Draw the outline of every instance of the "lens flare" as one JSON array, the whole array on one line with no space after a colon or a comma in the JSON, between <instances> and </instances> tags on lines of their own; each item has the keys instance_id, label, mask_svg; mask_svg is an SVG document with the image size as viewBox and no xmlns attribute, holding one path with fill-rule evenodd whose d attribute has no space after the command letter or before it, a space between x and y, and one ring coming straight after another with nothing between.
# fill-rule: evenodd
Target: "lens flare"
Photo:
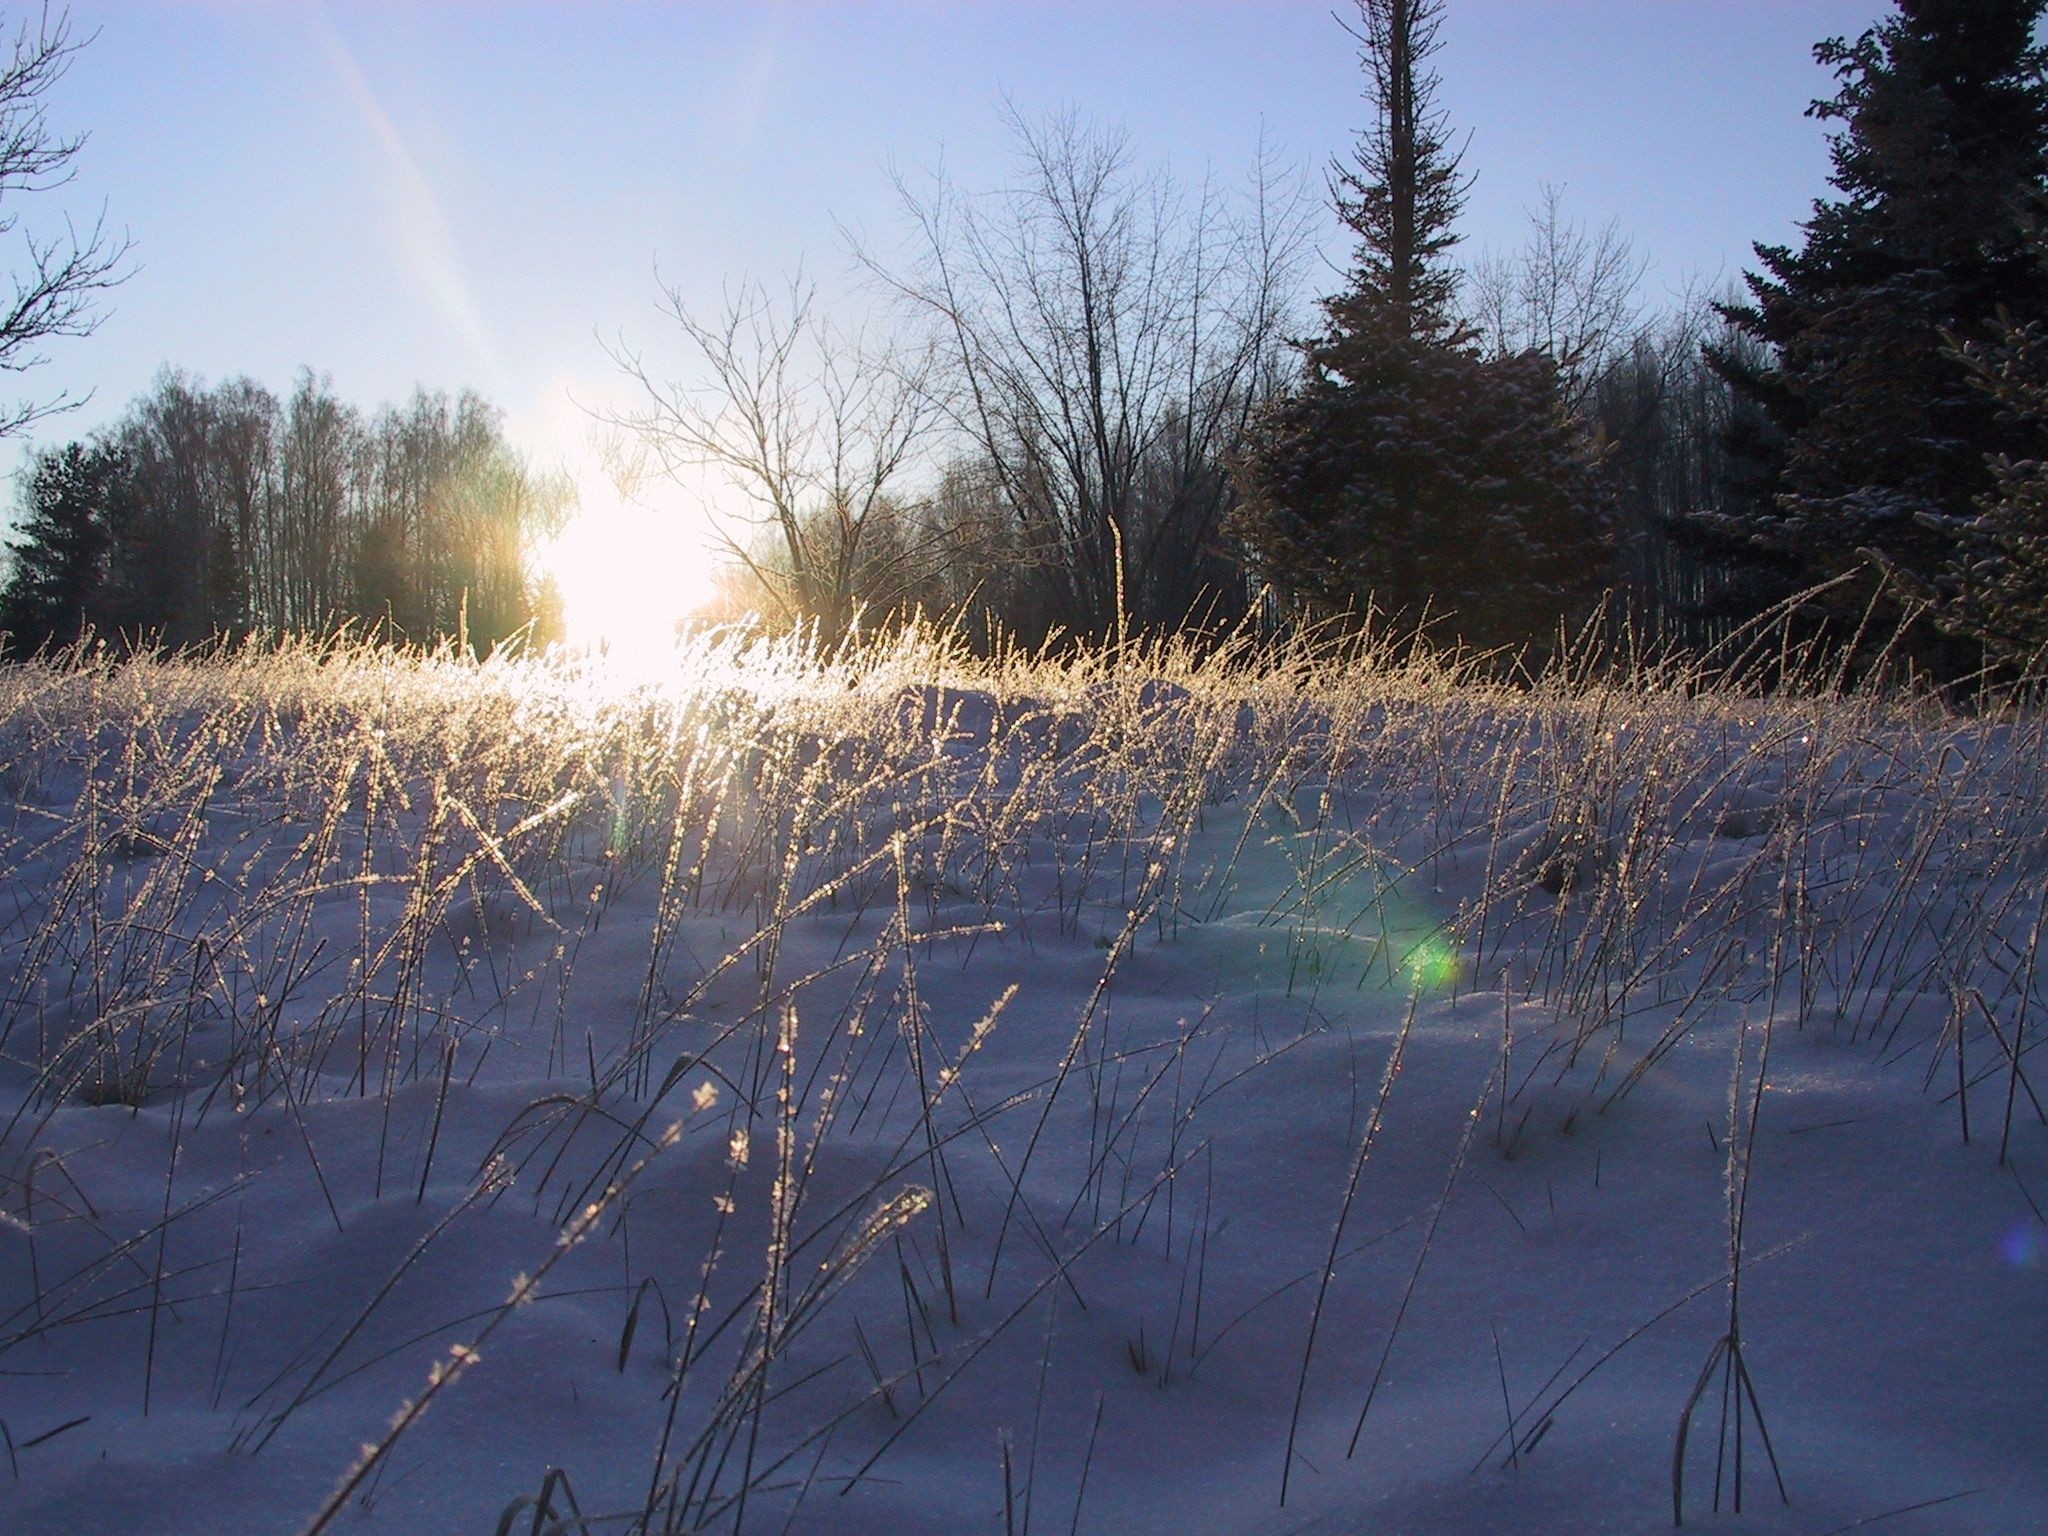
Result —
<instances>
[{"instance_id":1,"label":"lens flare","mask_svg":"<svg viewBox=\"0 0 2048 1536\"><path fill-rule=\"evenodd\" d=\"M1458 982L1461 968L1461 956L1457 948L1439 935L1433 935L1422 940L1409 950L1402 963L1402 968L1412 988L1417 992L1432 993L1448 991Z\"/></svg>"},{"instance_id":2,"label":"lens flare","mask_svg":"<svg viewBox=\"0 0 2048 1536\"><path fill-rule=\"evenodd\" d=\"M2042 1228L2036 1223L2020 1222L2009 1229L2000 1242L2001 1254L2007 1263L2017 1269L2032 1269L2043 1262L2045 1245L2042 1236Z\"/></svg>"}]
</instances>

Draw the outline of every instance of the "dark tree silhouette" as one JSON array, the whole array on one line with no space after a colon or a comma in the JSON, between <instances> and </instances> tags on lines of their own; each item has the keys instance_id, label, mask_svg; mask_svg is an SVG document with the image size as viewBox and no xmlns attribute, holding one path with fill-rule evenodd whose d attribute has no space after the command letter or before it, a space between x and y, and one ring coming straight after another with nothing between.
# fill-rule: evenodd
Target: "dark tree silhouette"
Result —
<instances>
[{"instance_id":1,"label":"dark tree silhouette","mask_svg":"<svg viewBox=\"0 0 2048 1536\"><path fill-rule=\"evenodd\" d=\"M0 295L0 373L21 374L45 362L44 345L50 338L86 336L100 324L99 297L124 279L128 269L129 240L107 228L103 218L83 232L68 225L63 236L39 236L21 225L16 205L21 194L52 190L70 181L85 135L59 136L47 121L46 97L69 68L83 41L74 38L67 13L42 11L34 22L21 22L8 52L0 53L0 211L0 245L11 246L11 294ZM14 434L40 418L81 403L61 394L52 399L0 402L0 438Z\"/></svg>"},{"instance_id":2,"label":"dark tree silhouette","mask_svg":"<svg viewBox=\"0 0 2048 1536\"><path fill-rule=\"evenodd\" d=\"M1458 277L1448 260L1465 189L1427 63L1437 48L1442 0L1361 0L1357 30L1373 119L1350 162L1332 167L1336 209L1358 240L1349 284L1323 302L1325 330L1301 346L1299 386L1267 413L1239 469L1243 498L1233 523L1270 579L1313 611L1376 610L1404 625L1436 620L1439 633L1482 647L1538 644L1594 600L1609 571L1606 511L1596 457L1582 425L1566 410L1556 360L1535 351L1486 356L1453 311Z\"/></svg>"},{"instance_id":3,"label":"dark tree silhouette","mask_svg":"<svg viewBox=\"0 0 2048 1536\"><path fill-rule=\"evenodd\" d=\"M2031 439L2025 455L1995 454L1990 463L1994 486L1979 499L1977 515L1957 526L1957 544L1942 582L1945 619L1954 630L1982 642L1996 659L2017 664L2038 676L2048 661L2048 328L2038 321L2006 327L1997 345L1973 345L1962 355L1974 381L2001 408L2006 422Z\"/></svg>"},{"instance_id":4,"label":"dark tree silhouette","mask_svg":"<svg viewBox=\"0 0 2048 1536\"><path fill-rule=\"evenodd\" d=\"M137 399L110 437L131 469L132 507L118 530L110 575L109 622L124 635L144 634L176 647L244 631L250 619L245 553L238 540L238 518L222 480L222 418L219 398L191 376L165 369L146 394Z\"/></svg>"},{"instance_id":5,"label":"dark tree silhouette","mask_svg":"<svg viewBox=\"0 0 2048 1536\"><path fill-rule=\"evenodd\" d=\"M5 633L7 655L18 656L77 641L96 619L131 470L118 450L73 443L37 453L25 481L24 513L8 546L12 564L5 586L0 589L0 631Z\"/></svg>"},{"instance_id":6,"label":"dark tree silhouette","mask_svg":"<svg viewBox=\"0 0 2048 1536\"><path fill-rule=\"evenodd\" d=\"M403 409L386 408L369 419L334 395L328 382L303 369L287 402L244 377L214 386L166 369L97 442L41 456L25 485L5 614L16 650L74 637L84 622L115 643L152 642L181 648L250 632L323 634L347 622L396 641L423 645L460 637L482 653L538 621L557 623L560 604L530 567L536 543L558 530L575 497L565 476L532 471L504 439L501 413L478 396L417 392Z\"/></svg>"},{"instance_id":7,"label":"dark tree silhouette","mask_svg":"<svg viewBox=\"0 0 2048 1536\"><path fill-rule=\"evenodd\" d=\"M899 184L913 254L905 265L862 256L925 342L942 443L958 457L950 489L976 484L990 497L1002 528L995 545L963 546L983 591L1006 590L1000 621L1031 643L1057 632L1097 639L1231 621L1245 612L1252 595L1222 529L1232 496L1224 465L1242 446L1252 413L1280 387L1284 331L1304 242L1301 196L1266 153L1258 155L1245 194L1233 198L1211 184L1184 190L1166 170L1140 164L1125 134L1065 114L1035 123L1009 112L1017 175L1005 189L974 197L936 177L926 189ZM965 532L978 518L946 525L948 535Z\"/></svg>"},{"instance_id":8,"label":"dark tree silhouette","mask_svg":"<svg viewBox=\"0 0 2048 1536\"><path fill-rule=\"evenodd\" d=\"M1871 580L1837 589L1860 606L1879 582L1886 592L1952 605L1989 572L1974 560L1957 561L1980 499L1995 489L1990 455L2024 455L2026 433L1972 378L1955 342L1992 342L2001 332L2002 310L2022 322L2048 313L2048 279L2029 241L2048 182L2048 54L2034 41L2045 0L1900 0L1896 13L1853 40L1835 38L1817 45L1815 58L1834 71L1838 91L1809 112L1840 127L1831 140L1833 197L1817 200L1800 247L1758 245L1761 271L1747 275L1751 302L1724 311L1742 336L1765 345L1762 353L1717 349L1715 363L1740 393L1761 407L1774 431L1751 438L1775 471L1773 495L1707 516L1709 525L1785 562L1810 583L1863 570Z\"/></svg>"},{"instance_id":9,"label":"dark tree silhouette","mask_svg":"<svg viewBox=\"0 0 2048 1536\"><path fill-rule=\"evenodd\" d=\"M1439 49L1443 0L1359 0L1360 26L1345 28L1358 43L1375 117L1359 136L1351 160L1331 165L1331 187L1337 213L1357 238L1351 288L1325 305L1340 326L1347 317L1418 338L1439 340L1456 333L1452 309L1459 278L1447 255L1460 240L1455 227L1471 182L1461 171L1462 151L1451 150L1447 114L1434 104L1441 79L1427 64Z\"/></svg>"}]
</instances>

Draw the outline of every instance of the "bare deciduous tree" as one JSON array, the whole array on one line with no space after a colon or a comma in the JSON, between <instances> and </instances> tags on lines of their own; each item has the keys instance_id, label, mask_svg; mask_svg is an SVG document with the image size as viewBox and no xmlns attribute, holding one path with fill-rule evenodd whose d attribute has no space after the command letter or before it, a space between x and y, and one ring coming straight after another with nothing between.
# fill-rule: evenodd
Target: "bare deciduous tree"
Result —
<instances>
[{"instance_id":1,"label":"bare deciduous tree","mask_svg":"<svg viewBox=\"0 0 2048 1536\"><path fill-rule=\"evenodd\" d=\"M335 395L330 380L302 368L285 409L279 441L278 497L275 524L280 583L277 623L286 631L324 632L345 615L347 591L345 563L348 512L357 477L357 465L363 429L359 412Z\"/></svg>"},{"instance_id":2,"label":"bare deciduous tree","mask_svg":"<svg viewBox=\"0 0 2048 1536\"><path fill-rule=\"evenodd\" d=\"M190 375L165 369L108 435L128 468L128 504L115 536L112 566L118 597L107 617L125 634L145 633L176 647L202 642L218 633L238 633L248 618L246 574L235 489L227 480L228 394L211 391Z\"/></svg>"},{"instance_id":3,"label":"bare deciduous tree","mask_svg":"<svg viewBox=\"0 0 2048 1536\"><path fill-rule=\"evenodd\" d=\"M33 22L23 21L15 32L10 54L0 53L0 209L0 241L14 244L10 294L0 298L0 373L22 374L46 361L42 348L48 338L86 336L100 324L99 296L122 281L128 273L129 239L108 229L103 215L84 231L67 222L63 235L40 236L24 227L12 204L21 194L51 191L70 182L85 135L59 136L48 123L46 99L85 42L73 37L68 14L43 8ZM61 394L51 399L0 402L0 437L15 434L39 419L83 402Z\"/></svg>"},{"instance_id":4,"label":"bare deciduous tree","mask_svg":"<svg viewBox=\"0 0 2048 1536\"><path fill-rule=\"evenodd\" d=\"M1646 261L1612 222L1594 231L1567 216L1560 188L1545 186L1540 204L1529 211L1529 235L1519 250L1483 253L1468 271L1463 289L1466 323L1496 355L1538 352L1557 364L1563 405L1596 432L1615 503L1616 572L1635 617L1665 637L1705 645L1719 638L1730 621L1766 605L1770 574L1744 570L1687 519L1696 508L1728 505L1759 493L1746 485L1727 441L1743 405L1707 364L1702 344L1725 348L1740 337L1716 319L1714 298L1698 279L1689 279L1654 312L1642 298Z\"/></svg>"},{"instance_id":5,"label":"bare deciduous tree","mask_svg":"<svg viewBox=\"0 0 2048 1536\"><path fill-rule=\"evenodd\" d=\"M932 418L929 354L842 333L816 312L815 285L798 278L778 300L756 281L728 291L716 317L700 318L674 283L662 282L662 307L687 343L693 376L680 380L658 376L640 353L618 342L611 355L638 391L637 408L600 414L600 421L631 433L663 472L682 483L707 470L743 494L751 510L744 519L707 514L722 551L744 568L780 623L814 620L828 637L843 634L863 608L893 608L913 586L921 549L902 537L904 502L897 489L907 480Z\"/></svg>"},{"instance_id":6,"label":"bare deciduous tree","mask_svg":"<svg viewBox=\"0 0 2048 1536\"><path fill-rule=\"evenodd\" d=\"M1539 205L1528 212L1529 236L1514 253L1482 252L1467 274L1465 308L1482 344L1500 355L1536 350L1558 365L1567 409L1581 412L1600 378L1649 334L1641 292L1647 263L1612 221L1594 231L1565 216L1562 187L1545 185Z\"/></svg>"},{"instance_id":7,"label":"bare deciduous tree","mask_svg":"<svg viewBox=\"0 0 2048 1536\"><path fill-rule=\"evenodd\" d=\"M1006 507L1023 557L1041 562L1047 580L1043 613L1019 616L1025 629L1063 629L1100 638L1128 628L1171 629L1245 602L1244 578L1219 545L1230 492L1224 466L1288 364L1281 341L1305 244L1307 200L1262 152L1246 195L1233 198L1208 181L1186 192L1164 171L1139 166L1123 133L1094 127L1071 113L1036 124L1008 112L1019 167L1012 184L988 196L968 195L938 173L922 188L897 178L914 252L902 266L864 248L857 256L933 348L935 397L957 455L977 462Z\"/></svg>"},{"instance_id":8,"label":"bare deciduous tree","mask_svg":"<svg viewBox=\"0 0 2048 1536\"><path fill-rule=\"evenodd\" d=\"M419 388L405 404L386 406L360 425L354 440L345 552L350 611L384 626L394 637L418 641L466 635L474 647L485 651L520 628L535 611L525 556L528 545L555 532L572 496L562 477L531 471L504 440L502 413L472 390L455 395Z\"/></svg>"}]
</instances>

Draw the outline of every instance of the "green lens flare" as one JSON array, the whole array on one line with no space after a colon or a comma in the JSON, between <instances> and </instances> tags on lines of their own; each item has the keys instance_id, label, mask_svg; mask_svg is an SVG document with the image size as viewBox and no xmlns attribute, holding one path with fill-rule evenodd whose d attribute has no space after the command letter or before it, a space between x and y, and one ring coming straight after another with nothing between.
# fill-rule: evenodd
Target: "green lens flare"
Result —
<instances>
[{"instance_id":1,"label":"green lens flare","mask_svg":"<svg viewBox=\"0 0 2048 1536\"><path fill-rule=\"evenodd\" d=\"M1437 992L1449 990L1458 980L1460 968L1460 954L1454 946L1440 937L1429 937L1416 944L1407 954L1402 963L1402 968L1414 989L1419 992Z\"/></svg>"}]
</instances>

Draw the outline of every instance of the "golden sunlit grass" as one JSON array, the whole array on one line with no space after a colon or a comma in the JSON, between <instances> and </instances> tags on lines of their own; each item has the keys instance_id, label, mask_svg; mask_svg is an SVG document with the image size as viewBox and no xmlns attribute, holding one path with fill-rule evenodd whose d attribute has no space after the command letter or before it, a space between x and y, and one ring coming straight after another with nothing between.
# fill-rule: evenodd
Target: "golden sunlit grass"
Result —
<instances>
[{"instance_id":1,"label":"golden sunlit grass","mask_svg":"<svg viewBox=\"0 0 2048 1536\"><path fill-rule=\"evenodd\" d=\"M649 538L598 516L554 564L591 637L664 664L631 671L596 656L410 656L351 643L243 649L206 659L68 657L0 671L5 803L0 859L21 893L0 937L0 1042L22 1106L0 1130L0 1200L63 1166L66 1107L167 1107L161 1199L140 1238L52 1224L74 1278L19 1287L0 1351L83 1339L142 1285L152 1331L136 1348L142 1392L205 1392L159 1365L157 1327L214 1330L225 1363L273 1304L242 1276L277 1240L185 1192L179 1145L229 1120L283 1131L255 1179L304 1178L350 1242L366 1201L443 1211L404 1264L502 1199L560 1228L549 1266L601 1249L618 1359L661 1351L636 1530L706 1529L809 1478L797 1454L844 1423L870 1470L965 1366L1096 1247L1135 1246L1164 1191L1163 1291L1201 1303L1211 1212L1171 1193L1205 1137L1233 1127L1179 1085L1193 1049L1251 1075L1293 1047L1199 1020L1150 1042L1103 1002L1132 968L1194 933L1271 997L1426 999L1497 986L1503 1018L1497 1088L1468 1121L1513 1154L1533 1114L1573 1123L1625 1098L1703 1022L1762 995L1781 1000L1782 1024L1956 1065L1962 1129L2010 1137L2037 988L2025 941L2048 904L2039 716L1946 717L1931 705L1819 690L1761 698L1687 674L1610 677L1588 663L1513 690L1405 648L1152 649L979 660L952 634L918 628L824 654L740 628L672 635L691 598L684 545L662 570ZM344 1349L399 1282L400 1268L324 1358L289 1361L231 1415L251 1458L333 1382ZM540 1268L406 1366L432 1370L422 1407L538 1289ZM954 945L1043 949L1025 984L939 994ZM1926 990L1916 933L1942 933L1941 963L1990 980L1932 1028L1901 1002ZM1141 1374L1192 1373L1207 1351L1179 1320L1126 1349ZM165 1247L237 1260L170 1317ZM691 1191L662 1215L659 1244L628 1240L626 1194L673 1177ZM856 1399L820 1430L782 1384L816 1369ZM1055 959L1099 976L1077 1018L1045 1014ZM1097 1126L1089 1160L1062 1164L1025 1125ZM408 1409L321 1511L324 1526L419 1416ZM491 1087L525 1105L450 1150ZM967 1328L961 1310L1022 1274L1035 1289ZM669 1119L721 1124L725 1136L665 1136ZM1549 1421L1539 1409L1507 1427L1531 1448ZM1310 1345L1264 1369L1307 1381ZM1057 1033L1012 1041L1034 1007Z\"/></svg>"}]
</instances>

